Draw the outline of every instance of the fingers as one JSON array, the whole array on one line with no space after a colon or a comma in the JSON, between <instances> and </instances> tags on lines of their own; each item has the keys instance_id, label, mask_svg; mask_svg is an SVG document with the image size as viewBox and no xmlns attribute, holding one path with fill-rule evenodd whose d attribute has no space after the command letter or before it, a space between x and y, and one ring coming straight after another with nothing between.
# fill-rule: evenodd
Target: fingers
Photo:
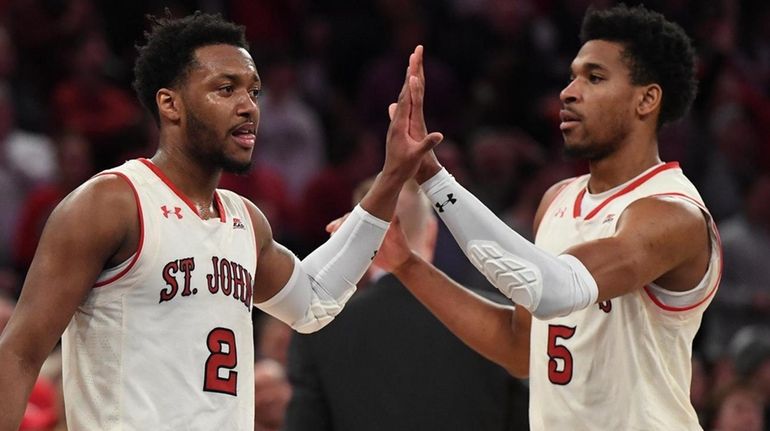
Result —
<instances>
[{"instance_id":1,"label":"fingers","mask_svg":"<svg viewBox=\"0 0 770 431\"><path fill-rule=\"evenodd\" d=\"M325 228L325 229L327 233L332 234L337 231L344 221L346 220L350 213L346 213L345 215L327 224Z\"/></svg>"},{"instance_id":2,"label":"fingers","mask_svg":"<svg viewBox=\"0 0 770 431\"><path fill-rule=\"evenodd\" d=\"M427 127L425 123L424 112L425 79L424 72L424 60L423 56L424 48L422 45L418 45L415 50L414 54L410 57L410 69L412 73L409 84L412 102L410 114L409 134L415 139L420 139L427 134Z\"/></svg>"},{"instance_id":3,"label":"fingers","mask_svg":"<svg viewBox=\"0 0 770 431\"><path fill-rule=\"evenodd\" d=\"M394 117L397 104L395 103L391 103L388 108L388 111L389 119L392 121Z\"/></svg>"}]
</instances>

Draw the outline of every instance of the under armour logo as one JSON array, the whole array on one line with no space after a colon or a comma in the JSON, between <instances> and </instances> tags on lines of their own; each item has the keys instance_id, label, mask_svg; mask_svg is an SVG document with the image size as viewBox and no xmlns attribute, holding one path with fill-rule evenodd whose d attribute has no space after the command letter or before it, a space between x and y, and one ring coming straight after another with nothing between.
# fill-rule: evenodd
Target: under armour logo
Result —
<instances>
[{"instance_id":1,"label":"under armour logo","mask_svg":"<svg viewBox=\"0 0 770 431\"><path fill-rule=\"evenodd\" d=\"M447 193L447 198L444 202L438 203L438 202L434 205L438 208L438 212L444 212L444 206L451 203L451 204L455 204L457 201L457 199L453 197L453 193L449 193L448 195Z\"/></svg>"},{"instance_id":2,"label":"under armour logo","mask_svg":"<svg viewBox=\"0 0 770 431\"><path fill-rule=\"evenodd\" d=\"M565 207L563 207L555 211L554 217L564 218L567 208Z\"/></svg>"},{"instance_id":3,"label":"under armour logo","mask_svg":"<svg viewBox=\"0 0 770 431\"><path fill-rule=\"evenodd\" d=\"M613 221L615 217L615 214L608 214L603 221L602 224L609 223Z\"/></svg>"},{"instance_id":4,"label":"under armour logo","mask_svg":"<svg viewBox=\"0 0 770 431\"><path fill-rule=\"evenodd\" d=\"M165 218L169 218L169 214L175 214L178 219L182 219L183 218L180 207L173 207L173 211L168 209L166 205L162 205L161 210L163 211L163 215Z\"/></svg>"}]
</instances>

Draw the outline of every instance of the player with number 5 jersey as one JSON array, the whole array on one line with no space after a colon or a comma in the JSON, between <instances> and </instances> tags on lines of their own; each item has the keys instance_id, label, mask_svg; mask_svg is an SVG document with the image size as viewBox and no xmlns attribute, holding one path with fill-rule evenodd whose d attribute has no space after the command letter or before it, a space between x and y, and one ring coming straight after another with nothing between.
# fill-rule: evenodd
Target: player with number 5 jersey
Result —
<instances>
[{"instance_id":1,"label":"player with number 5 jersey","mask_svg":"<svg viewBox=\"0 0 770 431\"><path fill-rule=\"evenodd\" d=\"M560 127L567 155L588 161L589 174L556 183L544 194L534 219L535 243L531 243L509 227L460 184L440 164L432 152L428 152L415 176L463 251L476 268L514 304L507 308L469 293L409 250L393 230L387 234L380 252L390 269L445 325L472 348L506 368L513 376L530 378L530 425L532 430L701 430L690 397L691 355L693 341L704 312L717 290L721 268L721 249L715 224L696 190L676 162L664 163L659 156L658 131L666 124L684 116L696 94L694 50L682 28L643 6L620 5L604 10L590 9L584 17L580 38L583 44L570 66L568 83L561 92ZM413 130L416 139L426 132L418 109Z\"/></svg>"}]
</instances>

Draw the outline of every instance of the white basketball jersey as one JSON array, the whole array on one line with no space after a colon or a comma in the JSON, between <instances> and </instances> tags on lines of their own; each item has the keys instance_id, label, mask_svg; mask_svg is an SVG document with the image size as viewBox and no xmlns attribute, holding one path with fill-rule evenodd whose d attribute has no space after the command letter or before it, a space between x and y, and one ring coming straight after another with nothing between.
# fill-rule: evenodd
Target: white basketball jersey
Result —
<instances>
[{"instance_id":1,"label":"white basketball jersey","mask_svg":"<svg viewBox=\"0 0 770 431\"><path fill-rule=\"evenodd\" d=\"M229 191L217 190L215 195L220 218L205 220L200 218L193 204L147 159L129 161L103 174L121 176L132 186L137 202L141 232L137 253L122 265L104 272L76 312L63 336L63 380L68 426L74 430L172 431L195 430L253 430L254 402L252 320L252 280L257 260L253 225L245 204L239 196Z\"/></svg>"},{"instance_id":2,"label":"white basketball jersey","mask_svg":"<svg viewBox=\"0 0 770 431\"><path fill-rule=\"evenodd\" d=\"M669 292L653 285L589 307L565 317L546 320L532 319L530 357L530 421L532 430L700 430L698 419L690 401L691 348L704 311L712 299L721 275L721 249L715 225L708 215L712 248L709 267L701 283L688 293ZM632 180L603 194L589 207L584 206L589 175L578 177L565 185L545 212L536 236L536 245L557 255L573 245L614 235L619 217L632 202L645 197L663 195L692 202L708 214L697 191L676 162L655 166Z\"/></svg>"}]
</instances>

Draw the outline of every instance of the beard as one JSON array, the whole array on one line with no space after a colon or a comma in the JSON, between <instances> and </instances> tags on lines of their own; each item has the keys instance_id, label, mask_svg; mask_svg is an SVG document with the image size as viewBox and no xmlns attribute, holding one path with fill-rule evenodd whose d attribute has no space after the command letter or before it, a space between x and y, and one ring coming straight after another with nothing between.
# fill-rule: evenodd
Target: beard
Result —
<instances>
[{"instance_id":1,"label":"beard","mask_svg":"<svg viewBox=\"0 0 770 431\"><path fill-rule=\"evenodd\" d=\"M574 143L571 145L567 143L565 137L565 144L563 147L563 152L567 158L572 159L586 160L590 162L600 161L608 157L614 153L628 136L630 132L628 128L623 122L616 118L612 118L608 120L609 124L607 131L600 136L590 137L585 138L580 142Z\"/></svg>"},{"instance_id":2,"label":"beard","mask_svg":"<svg viewBox=\"0 0 770 431\"><path fill-rule=\"evenodd\" d=\"M603 144L591 143L587 145L565 145L563 148L563 153L568 159L575 160L586 160L592 162L601 160L609 156L616 150L618 141Z\"/></svg>"},{"instance_id":3,"label":"beard","mask_svg":"<svg viewBox=\"0 0 770 431\"><path fill-rule=\"evenodd\" d=\"M214 128L209 126L190 110L188 109L186 114L187 130L187 138L189 145L190 151L195 159L223 170L228 173L243 174L247 173L250 169L252 164L252 159L245 162L237 160L227 156L223 151L225 138L218 137Z\"/></svg>"}]
</instances>

